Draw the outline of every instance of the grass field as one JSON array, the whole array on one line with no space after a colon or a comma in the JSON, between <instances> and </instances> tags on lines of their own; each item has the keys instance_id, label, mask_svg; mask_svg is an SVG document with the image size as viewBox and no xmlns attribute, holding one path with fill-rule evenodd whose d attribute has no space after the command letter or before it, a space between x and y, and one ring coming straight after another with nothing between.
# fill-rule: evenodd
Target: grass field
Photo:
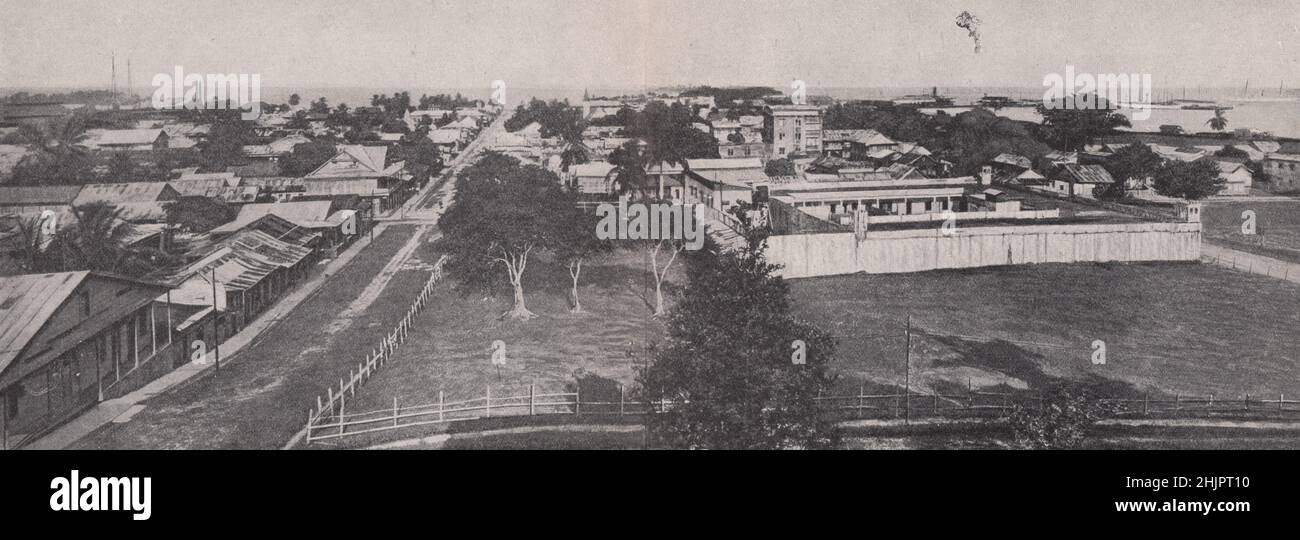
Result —
<instances>
[{"instance_id":1,"label":"grass field","mask_svg":"<svg viewBox=\"0 0 1300 540\"><path fill-rule=\"evenodd\" d=\"M798 314L839 336L837 371L843 375L840 392L851 393L862 383L870 389L902 387L905 376L905 318L912 315L912 391L964 392L969 384L978 390L1013 390L1039 388L1061 379L1086 381L1117 397L1137 397L1144 392L1221 397L1300 395L1300 288L1285 282L1196 263L1181 264L1119 265L1096 264L1023 266L891 275L856 275L797 280L791 283ZM1108 357L1104 366L1091 363L1093 340L1104 340Z\"/></svg>"},{"instance_id":2,"label":"grass field","mask_svg":"<svg viewBox=\"0 0 1300 540\"><path fill-rule=\"evenodd\" d=\"M585 387L616 388L616 383L631 388L645 356L645 346L652 341L662 341L662 325L652 318L653 286L645 287L649 274L641 253L625 252L598 263L585 265L579 284L584 313L570 313L568 300L569 276L566 269L540 256L531 257L525 275L526 304L538 317L527 322L499 318L510 306L507 290L492 296L474 290L467 293L451 278L440 283L425 312L421 314L407 340L388 363L364 385L353 403L358 411L392 408L394 398L407 405L437 403L440 390L448 401L482 397L490 385L493 396L526 395L530 384L536 384L538 393L568 391L581 376ZM505 343L506 364L499 369L490 363L496 339ZM669 272L669 283L680 279L680 259ZM437 257L432 253L421 253L420 258L431 261Z\"/></svg>"},{"instance_id":3,"label":"grass field","mask_svg":"<svg viewBox=\"0 0 1300 540\"><path fill-rule=\"evenodd\" d=\"M1225 202L1213 201L1206 204L1202 212L1203 234L1205 238L1223 246L1294 262L1300 263L1300 199L1286 199L1277 201L1257 202L1244 201L1238 202ZM1252 236L1242 235L1242 213L1248 210L1254 211L1256 215L1257 234Z\"/></svg>"}]
</instances>

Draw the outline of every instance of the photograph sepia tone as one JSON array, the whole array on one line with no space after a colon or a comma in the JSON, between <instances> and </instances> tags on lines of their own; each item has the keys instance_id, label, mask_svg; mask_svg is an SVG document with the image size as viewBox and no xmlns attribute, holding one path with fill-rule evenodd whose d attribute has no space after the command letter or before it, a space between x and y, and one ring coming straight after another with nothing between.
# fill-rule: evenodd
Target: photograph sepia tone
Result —
<instances>
[{"instance_id":1,"label":"photograph sepia tone","mask_svg":"<svg viewBox=\"0 0 1300 540\"><path fill-rule=\"evenodd\" d=\"M1253 450L1300 449L1300 5L1297 1L763 0L280 0L180 1L0 0L0 448L7 450L885 450ZM52 510L71 510L106 482L75 471L53 483ZM136 519L151 519L147 477L124 498ZM1157 491L1173 478L1130 478L1124 488Z\"/></svg>"}]
</instances>

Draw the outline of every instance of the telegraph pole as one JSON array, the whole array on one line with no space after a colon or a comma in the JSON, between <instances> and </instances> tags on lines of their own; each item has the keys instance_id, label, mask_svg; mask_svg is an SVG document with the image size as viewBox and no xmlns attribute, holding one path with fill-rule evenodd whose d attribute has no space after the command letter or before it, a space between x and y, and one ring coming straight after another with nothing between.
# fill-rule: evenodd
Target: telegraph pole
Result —
<instances>
[{"instance_id":1,"label":"telegraph pole","mask_svg":"<svg viewBox=\"0 0 1300 540\"><path fill-rule=\"evenodd\" d=\"M219 371L220 363L220 329L219 325L220 313L218 308L215 269L215 264L211 271L211 281L213 296L214 328L214 333L215 371Z\"/></svg>"},{"instance_id":2,"label":"telegraph pole","mask_svg":"<svg viewBox=\"0 0 1300 540\"><path fill-rule=\"evenodd\" d=\"M911 322L911 316L908 314L906 326L906 336L907 348L905 358L905 425L910 425L910 365L911 343L911 334L910 330Z\"/></svg>"}]
</instances>

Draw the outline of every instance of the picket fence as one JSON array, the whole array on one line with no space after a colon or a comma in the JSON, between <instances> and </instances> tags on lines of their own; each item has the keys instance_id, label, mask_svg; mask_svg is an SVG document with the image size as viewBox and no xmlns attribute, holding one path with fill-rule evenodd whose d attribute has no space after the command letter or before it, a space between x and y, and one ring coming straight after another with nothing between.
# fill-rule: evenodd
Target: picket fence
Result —
<instances>
[{"instance_id":1,"label":"picket fence","mask_svg":"<svg viewBox=\"0 0 1300 540\"><path fill-rule=\"evenodd\" d=\"M345 414L347 397L354 397L358 386L364 383L381 367L386 364L397 347L404 343L415 318L424 310L437 282L442 278L442 269L448 256L442 255L434 265L430 277L412 303L405 315L354 370L350 370L346 379L340 378L337 392L331 384L324 396L318 395L315 407L308 410L308 425L310 426L324 418Z\"/></svg>"},{"instance_id":2,"label":"picket fence","mask_svg":"<svg viewBox=\"0 0 1300 540\"><path fill-rule=\"evenodd\" d=\"M551 415L626 416L663 413L679 404L671 400L629 400L620 385L618 400L583 400L579 392L538 393L535 385L529 385L528 394L493 396L489 386L482 397L446 402L441 391L435 404L400 405L395 397L392 409L314 416L306 428L306 443L414 427L491 418ZM854 395L822 396L814 398L818 408L841 419L867 418L964 417L1003 418L1018 406L1037 406L1044 398L1031 395L978 391L969 386L966 392L950 394L911 392L868 394L861 389ZM1300 413L1300 401L1279 396L1275 400L1247 395L1240 399L1176 395L1171 398L1122 398L1100 399L1119 417L1148 416L1206 417L1226 413Z\"/></svg>"}]
</instances>

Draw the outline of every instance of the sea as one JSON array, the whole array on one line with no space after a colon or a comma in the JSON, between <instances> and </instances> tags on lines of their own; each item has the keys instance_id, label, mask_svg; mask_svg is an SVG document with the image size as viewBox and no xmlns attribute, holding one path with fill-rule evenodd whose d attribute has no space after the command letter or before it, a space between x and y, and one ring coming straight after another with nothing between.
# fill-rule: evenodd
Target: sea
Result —
<instances>
[{"instance_id":1,"label":"sea","mask_svg":"<svg viewBox=\"0 0 1300 540\"><path fill-rule=\"evenodd\" d=\"M1277 137L1300 138L1300 92L1282 89L1186 88L1154 93L1153 102L1179 99L1208 101L1233 107L1224 111L1229 129L1248 128L1271 133ZM949 115L971 110L970 104L985 96L1002 96L1025 100L1041 100L1046 88L1017 86L995 87L941 87L808 87L809 96L824 96L838 100L870 99L881 100L910 95L937 93L953 99L956 106L944 109ZM286 103L290 95L296 93L307 103L324 96L329 104L368 105L373 95L408 91L415 102L421 95L458 94L470 98L487 100L493 96L493 87L484 86L453 88L341 87L264 87L261 91L263 102ZM609 97L640 94L645 92L679 90L684 87L646 86L642 87L600 87L578 88L548 87L505 87L505 99L509 108L533 98L566 100L576 104L586 95L594 97ZM1130 119L1132 131L1158 131L1161 125L1179 125L1188 133L1210 131L1207 121L1215 115L1212 110L1157 109L1150 110L1150 117L1144 120L1133 118L1133 109L1121 109ZM994 112L999 115L1019 121L1040 122L1042 117L1031 107L1006 107ZM86 88L0 88L0 97L19 91L52 93ZM153 88L136 89L137 95L148 96ZM937 109L921 109L926 113L935 114Z\"/></svg>"}]
</instances>

